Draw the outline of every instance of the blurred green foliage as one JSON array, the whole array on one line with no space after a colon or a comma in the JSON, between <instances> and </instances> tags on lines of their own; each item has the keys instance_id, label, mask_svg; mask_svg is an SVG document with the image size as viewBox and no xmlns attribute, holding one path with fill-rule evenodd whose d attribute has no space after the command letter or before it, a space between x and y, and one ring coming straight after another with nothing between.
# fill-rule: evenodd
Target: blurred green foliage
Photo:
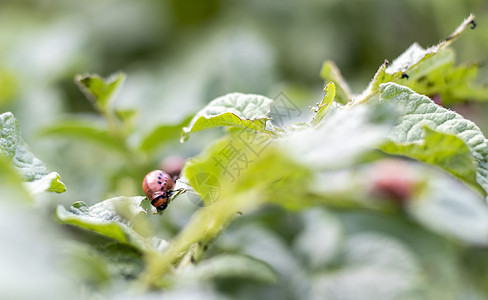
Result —
<instances>
[{"instance_id":1,"label":"blurred green foliage","mask_svg":"<svg viewBox=\"0 0 488 300\"><path fill-rule=\"evenodd\" d=\"M488 42L488 8L482 0L324 1L221 1L93 0L87 1L23 0L0 2L0 113L12 111L21 127L9 126L16 134L0 132L0 237L7 243L0 251L0 295L30 299L103 298L160 297L160 291L143 291L147 288L163 288L165 298L231 298L368 299L456 299L468 295L474 299L484 299L488 293L485 231L487 216L481 195L486 196L485 151L469 142L486 141L480 131L486 131L486 53ZM386 58L393 64L381 67L361 100L374 102L386 88L394 96L411 94L415 103L429 100L414 92L441 98L480 125L476 139L464 135L465 119L452 131L422 125L413 135L401 139L401 126L392 127L397 114L386 105L370 103L344 111L335 103L351 102L353 93L361 92ZM212 159L240 136L235 124L249 124L247 118L259 123L261 141L271 140L273 144L236 182L222 175ZM141 181L147 171L160 168L164 158L175 155L181 159L191 158L177 187L187 190L161 215L151 215L155 211L142 196ZM463 35L430 66L415 65L426 72L425 78L409 65L406 78L392 60L417 41L423 48L444 39L470 12L476 15L477 28ZM257 107L264 111L240 109L235 103L205 107L212 99L235 92L273 99L282 96L295 107L292 121L308 121L315 115L305 107L315 105L318 112L311 124L297 123L285 129L276 126L280 107L271 106L275 126L265 126L268 106ZM404 206L402 193L389 190L391 182L377 174L404 173L418 201ZM382 165L385 154L363 149L378 148L390 154L403 155L443 168L445 172L420 164ZM195 133L187 143L179 143L182 127L188 132L227 125L225 138L218 129ZM53 225L50 219L56 205L56 222L75 226ZM385 188L380 196L369 189L375 184ZM446 173L450 172L478 191L476 192ZM26 199L33 203L29 208L14 199ZM322 93L323 80L335 82ZM212 114L212 121L190 119ZM16 156L23 158L14 168L10 163ZM217 183L221 200L214 204ZM25 288L25 278L32 278L29 290ZM380 143L394 129L387 144ZM214 177L200 177L211 170ZM75 225L98 233L78 230ZM413 88L400 87L390 81Z\"/></svg>"}]
</instances>

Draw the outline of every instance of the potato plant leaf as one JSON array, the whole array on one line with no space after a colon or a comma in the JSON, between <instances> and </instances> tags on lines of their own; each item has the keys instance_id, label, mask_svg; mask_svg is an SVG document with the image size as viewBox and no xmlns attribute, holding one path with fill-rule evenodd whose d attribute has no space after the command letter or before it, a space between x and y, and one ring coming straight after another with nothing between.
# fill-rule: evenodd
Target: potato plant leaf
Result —
<instances>
[{"instance_id":1,"label":"potato plant leaf","mask_svg":"<svg viewBox=\"0 0 488 300\"><path fill-rule=\"evenodd\" d=\"M222 126L226 126L242 128L247 128L260 131L265 131L266 123L269 119L268 114L270 110L270 106L273 100L262 96L250 94L232 93L213 100L204 108L195 115L188 126L183 128L181 141L184 141L188 139L191 132L194 132Z\"/></svg>"},{"instance_id":2,"label":"potato plant leaf","mask_svg":"<svg viewBox=\"0 0 488 300\"><path fill-rule=\"evenodd\" d=\"M440 167L463 180L476 188L481 188L476 181L476 166L474 162L469 148L464 141L455 135L436 131L424 126L423 138L419 141L407 143L396 143L391 140L380 146L381 150L389 154L406 156L417 159L422 162Z\"/></svg>"},{"instance_id":3,"label":"potato plant leaf","mask_svg":"<svg viewBox=\"0 0 488 300\"><path fill-rule=\"evenodd\" d=\"M427 126L437 132L455 136L462 140L469 149L474 164L476 175L476 182L488 193L488 141L484 136L480 129L472 122L463 118L461 115L437 105L427 97L416 93L407 87L392 83L387 83L380 86L381 92L380 101L384 101L395 105L401 112L402 116L399 123L389 137L395 144L430 143L425 141L424 127ZM464 166L468 160L463 159L463 166L453 166L453 162L447 159L442 159L434 161L440 166L458 176L463 176L463 179L469 180L469 165ZM430 151L436 150L431 155L439 155L440 149L429 148ZM458 142L457 144L460 148L452 151L462 150L458 155L463 152L463 146ZM447 158L455 154L446 152L442 154ZM413 158L419 154L411 153ZM401 155L408 155L405 152Z\"/></svg>"},{"instance_id":4,"label":"potato plant leaf","mask_svg":"<svg viewBox=\"0 0 488 300\"><path fill-rule=\"evenodd\" d=\"M380 84L388 82L395 82L409 87L421 93L431 95L439 95L442 99L443 103L450 103L462 101L468 98L478 100L486 100L488 97L486 93L487 89L476 85L471 82L475 75L477 67L475 65L454 67L454 52L448 47L465 29L469 27L474 19L474 15L470 15L449 37L437 45L424 49L416 43L412 44L410 47L391 63L386 62L379 68L367 89L358 97L359 101L366 99L371 95L378 93Z\"/></svg>"},{"instance_id":5,"label":"potato plant leaf","mask_svg":"<svg viewBox=\"0 0 488 300\"><path fill-rule=\"evenodd\" d=\"M338 103L345 104L349 102L352 98L352 94L349 87L343 78L339 70L335 64L331 61L327 61L323 63L320 73L321 78L327 83L329 82L333 82L335 86L336 90L336 100Z\"/></svg>"},{"instance_id":6,"label":"potato plant leaf","mask_svg":"<svg viewBox=\"0 0 488 300\"><path fill-rule=\"evenodd\" d=\"M95 232L102 235L116 240L123 243L129 244L139 249L144 250L147 246L147 242L145 238L135 231L129 221L118 212L123 209L129 213L131 217L135 217L140 213L146 214L147 212L142 208L141 204L145 197L116 197L98 203L92 206L88 206L83 202L75 202L68 211L62 206L58 206L56 213L56 218L60 223L72 225Z\"/></svg>"},{"instance_id":7,"label":"potato plant leaf","mask_svg":"<svg viewBox=\"0 0 488 300\"><path fill-rule=\"evenodd\" d=\"M124 73L118 73L105 80L97 75L79 75L75 77L75 81L88 99L93 102L96 107L102 112L108 112L110 106L115 97L116 93L124 81L126 76Z\"/></svg>"},{"instance_id":8,"label":"potato plant leaf","mask_svg":"<svg viewBox=\"0 0 488 300\"><path fill-rule=\"evenodd\" d=\"M27 184L27 189L33 194L37 194L44 191L48 191L60 193L64 192L66 188L60 180L59 174L55 172L49 172L42 162L29 151L26 144L22 139L20 135L20 130L17 121L11 112L0 114L0 153L5 156Z\"/></svg>"},{"instance_id":9,"label":"potato plant leaf","mask_svg":"<svg viewBox=\"0 0 488 300\"><path fill-rule=\"evenodd\" d=\"M0 114L0 149L1 153L10 159L14 158L20 139L20 131L15 118L13 114L9 112L5 112L7 113Z\"/></svg>"},{"instance_id":10,"label":"potato plant leaf","mask_svg":"<svg viewBox=\"0 0 488 300\"><path fill-rule=\"evenodd\" d=\"M325 88L326 94L323 99L321 103L319 104L317 108L316 113L312 120L312 125L317 126L320 122L325 116L333 101L336 94L336 91L335 86L333 82L330 82Z\"/></svg>"}]
</instances>

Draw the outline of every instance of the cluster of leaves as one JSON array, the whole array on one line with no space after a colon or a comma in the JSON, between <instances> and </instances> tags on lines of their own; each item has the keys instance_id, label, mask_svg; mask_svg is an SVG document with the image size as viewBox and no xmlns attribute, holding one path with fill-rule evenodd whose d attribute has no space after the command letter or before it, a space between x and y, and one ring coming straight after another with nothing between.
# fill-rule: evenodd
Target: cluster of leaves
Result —
<instances>
[{"instance_id":1,"label":"cluster of leaves","mask_svg":"<svg viewBox=\"0 0 488 300\"><path fill-rule=\"evenodd\" d=\"M454 67L452 50L448 47L454 39L474 22L471 15L447 40L426 50L414 45L392 63L382 65L365 92L354 96L331 61L324 64L321 75L327 83L325 98L313 109L314 115L310 121L283 128L277 127L268 116L273 100L257 95L233 93L215 99L195 115L181 133L183 142L196 132L224 126L227 134L212 143L199 155L187 161L176 187L185 193L175 193L171 200L175 203L198 197L202 204L181 231L169 241L160 239L151 218L160 216L144 197L115 197L90 206L78 201L69 209L59 206L54 217L58 222L89 230L107 239L91 240L87 246L76 245L70 252L74 263L82 266L81 278L97 291L105 284L113 287L112 295L128 296L139 289L164 289L166 296L212 298L227 295L247 297L281 297L345 299L461 298L467 295L480 300L488 295L488 285L482 275L488 262L488 207L485 201L488 191L488 141L476 125L455 112L438 105L427 96L439 95L445 104L467 99L483 99L483 88L469 84L474 67ZM104 117L104 124L82 121L69 121L45 129L43 133L69 135L94 141L125 155L143 158L132 166L138 174L146 168L152 151L174 136L177 125L158 128L135 147L128 143L134 111L118 111L112 108L111 101L124 76L118 75L106 81L96 76L81 76L76 80ZM1 176L11 178L21 190L36 192L41 190L62 192L64 187L56 173L49 173L22 143L13 116L7 113L2 115L0 124ZM120 282L136 289L116 290ZM286 227L292 236L280 235L281 227ZM266 227L255 225L267 222L274 223Z\"/></svg>"}]
</instances>

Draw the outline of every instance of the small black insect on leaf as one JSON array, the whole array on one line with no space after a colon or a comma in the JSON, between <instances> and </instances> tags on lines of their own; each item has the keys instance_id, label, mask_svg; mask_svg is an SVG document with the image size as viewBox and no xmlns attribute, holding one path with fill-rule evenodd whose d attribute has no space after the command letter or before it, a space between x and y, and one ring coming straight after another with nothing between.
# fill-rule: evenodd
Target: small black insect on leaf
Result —
<instances>
[{"instance_id":1,"label":"small black insect on leaf","mask_svg":"<svg viewBox=\"0 0 488 300\"><path fill-rule=\"evenodd\" d=\"M406 73L402 73L401 78L404 79L409 79L409 77Z\"/></svg>"}]
</instances>

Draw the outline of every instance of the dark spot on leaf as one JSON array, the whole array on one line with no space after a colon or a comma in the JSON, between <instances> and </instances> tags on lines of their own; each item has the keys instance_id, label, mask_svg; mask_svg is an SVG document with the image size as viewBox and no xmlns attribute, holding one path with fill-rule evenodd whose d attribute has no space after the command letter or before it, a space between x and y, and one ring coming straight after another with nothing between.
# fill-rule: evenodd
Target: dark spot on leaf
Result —
<instances>
[{"instance_id":1,"label":"dark spot on leaf","mask_svg":"<svg viewBox=\"0 0 488 300\"><path fill-rule=\"evenodd\" d=\"M409 79L409 78L408 74L404 73L402 73L401 78L404 79Z\"/></svg>"},{"instance_id":2,"label":"dark spot on leaf","mask_svg":"<svg viewBox=\"0 0 488 300\"><path fill-rule=\"evenodd\" d=\"M450 36L446 38L445 41L448 41L454 38L451 36Z\"/></svg>"}]
</instances>

